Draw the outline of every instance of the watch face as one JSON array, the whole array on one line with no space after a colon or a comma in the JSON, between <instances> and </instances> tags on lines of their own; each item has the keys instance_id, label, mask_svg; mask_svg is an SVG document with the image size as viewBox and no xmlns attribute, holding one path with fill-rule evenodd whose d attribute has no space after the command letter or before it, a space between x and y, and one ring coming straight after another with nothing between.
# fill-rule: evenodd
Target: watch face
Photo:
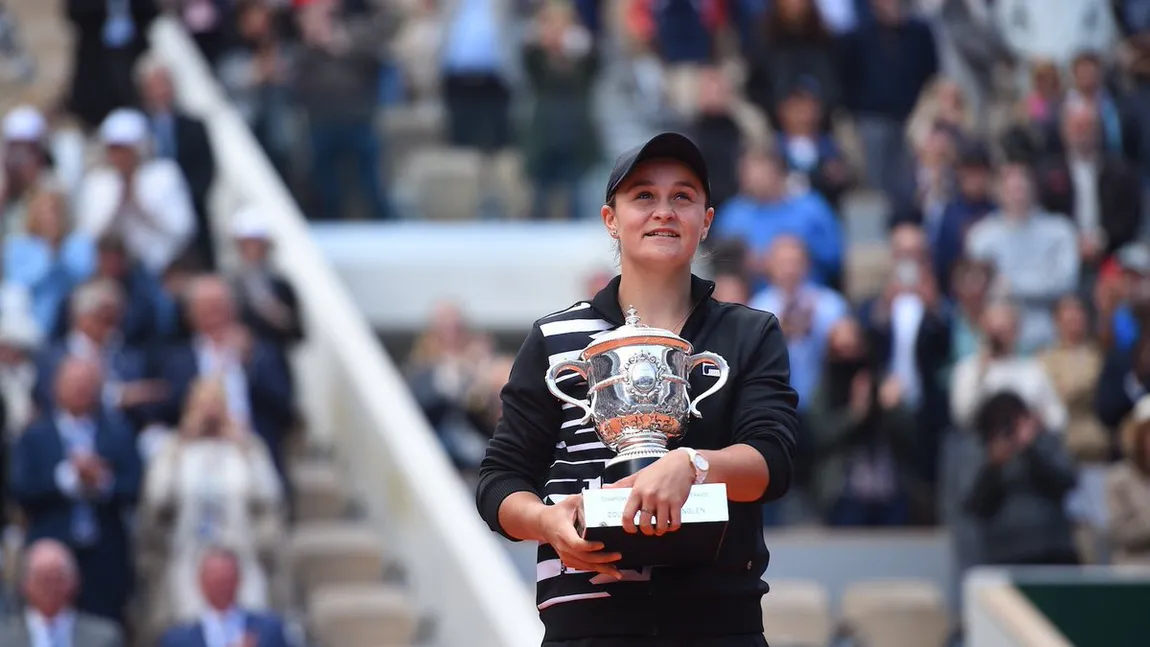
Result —
<instances>
[{"instance_id":1,"label":"watch face","mask_svg":"<svg viewBox=\"0 0 1150 647\"><path fill-rule=\"evenodd\" d=\"M699 454L695 454L693 461L696 468L701 471L705 471L709 469L709 464L707 460L703 456Z\"/></svg>"}]
</instances>

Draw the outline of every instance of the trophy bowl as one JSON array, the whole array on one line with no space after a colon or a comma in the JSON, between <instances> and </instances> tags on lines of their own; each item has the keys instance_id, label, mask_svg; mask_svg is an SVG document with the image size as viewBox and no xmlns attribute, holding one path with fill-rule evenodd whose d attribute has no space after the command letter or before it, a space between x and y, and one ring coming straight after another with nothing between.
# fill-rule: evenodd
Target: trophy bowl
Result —
<instances>
[{"instance_id":1,"label":"trophy bowl","mask_svg":"<svg viewBox=\"0 0 1150 647\"><path fill-rule=\"evenodd\" d=\"M697 404L725 386L730 369L722 356L707 352L692 354L692 344L669 331L645 326L632 308L628 313L625 325L596 340L581 352L579 359L559 361L550 367L545 378L549 390L560 400L581 408L585 413L579 424L593 423L597 437L617 455L607 463L602 476L602 483L614 483L653 463L669 451L668 445L684 436L689 416L701 417ZM713 365L719 372L715 384L691 401L688 377L698 366ZM582 400L570 396L559 387L560 376L569 371L582 376L588 384L588 399Z\"/></svg>"}]
</instances>

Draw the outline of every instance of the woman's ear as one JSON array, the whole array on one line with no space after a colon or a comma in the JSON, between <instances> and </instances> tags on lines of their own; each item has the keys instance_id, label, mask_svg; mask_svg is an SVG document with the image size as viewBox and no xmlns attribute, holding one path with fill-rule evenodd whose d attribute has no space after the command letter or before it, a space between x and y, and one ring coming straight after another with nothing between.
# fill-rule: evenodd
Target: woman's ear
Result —
<instances>
[{"instance_id":1,"label":"woman's ear","mask_svg":"<svg viewBox=\"0 0 1150 647\"><path fill-rule=\"evenodd\" d=\"M614 208L607 204L604 204L601 209L601 216L608 232L612 238L618 239L618 226Z\"/></svg>"}]
</instances>

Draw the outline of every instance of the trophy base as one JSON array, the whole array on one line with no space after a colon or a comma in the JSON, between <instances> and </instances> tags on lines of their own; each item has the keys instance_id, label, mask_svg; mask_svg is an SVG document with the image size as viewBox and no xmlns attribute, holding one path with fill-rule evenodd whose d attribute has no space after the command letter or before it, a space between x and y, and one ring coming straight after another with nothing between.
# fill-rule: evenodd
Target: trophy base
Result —
<instances>
[{"instance_id":1,"label":"trophy base","mask_svg":"<svg viewBox=\"0 0 1150 647\"><path fill-rule=\"evenodd\" d=\"M619 568L630 569L652 566L689 566L713 563L722 544L729 517L725 483L693 485L688 499L681 511L681 525L679 530L659 536L627 533L622 526L622 511L631 492L631 488L584 490L582 506L578 513L577 529L586 540L603 542L606 551L618 552L623 556L616 564Z\"/></svg>"},{"instance_id":2,"label":"trophy base","mask_svg":"<svg viewBox=\"0 0 1150 647\"><path fill-rule=\"evenodd\" d=\"M651 454L632 457L626 457L618 456L607 463L601 475L601 483L606 484L615 483L633 475L661 458L666 452L660 454Z\"/></svg>"}]
</instances>

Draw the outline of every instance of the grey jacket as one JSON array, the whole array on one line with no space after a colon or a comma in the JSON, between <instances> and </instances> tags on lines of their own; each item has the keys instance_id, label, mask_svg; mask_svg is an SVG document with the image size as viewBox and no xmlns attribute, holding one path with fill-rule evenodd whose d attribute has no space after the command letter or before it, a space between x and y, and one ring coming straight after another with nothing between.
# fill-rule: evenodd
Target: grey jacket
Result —
<instances>
[{"instance_id":1,"label":"grey jacket","mask_svg":"<svg viewBox=\"0 0 1150 647\"><path fill-rule=\"evenodd\" d=\"M78 612L75 622L71 642L71 647L126 647L121 631L113 622ZM31 635L26 624L24 614L19 612L0 622L0 645L7 647L33 647Z\"/></svg>"},{"instance_id":2,"label":"grey jacket","mask_svg":"<svg viewBox=\"0 0 1150 647\"><path fill-rule=\"evenodd\" d=\"M984 464L965 498L966 510L981 521L982 555L985 562L996 564L1028 563L1053 554L1071 554L1075 552L1071 524L1064 509L1064 498L1075 486L1077 477L1073 464L1059 437L1049 433L1041 433L1029 447L1000 466Z\"/></svg>"}]
</instances>

